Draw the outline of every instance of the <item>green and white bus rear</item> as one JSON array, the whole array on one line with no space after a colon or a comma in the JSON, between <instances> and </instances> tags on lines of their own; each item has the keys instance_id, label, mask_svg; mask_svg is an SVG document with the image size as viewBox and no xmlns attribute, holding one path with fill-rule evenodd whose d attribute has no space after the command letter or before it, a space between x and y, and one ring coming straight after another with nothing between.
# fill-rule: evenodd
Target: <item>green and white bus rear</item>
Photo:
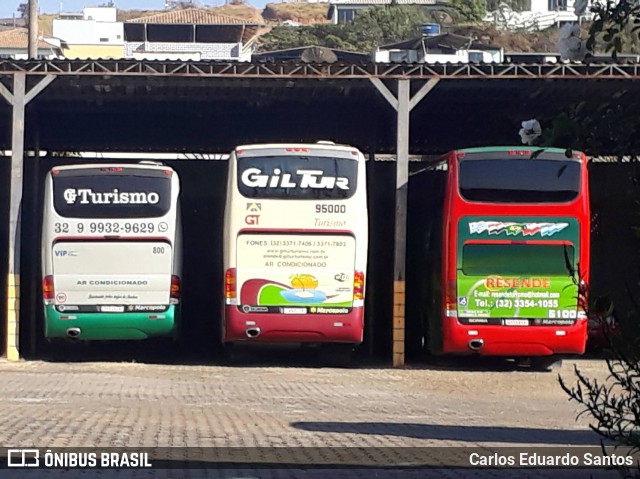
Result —
<instances>
[{"instance_id":1,"label":"green and white bus rear","mask_svg":"<svg viewBox=\"0 0 640 479\"><path fill-rule=\"evenodd\" d=\"M55 167L46 176L42 239L42 261L45 337L91 340L135 340L161 336L176 336L179 318L181 262L181 233L179 209L179 177L173 169L159 164L142 163L138 164L93 164Z\"/></svg>"}]
</instances>

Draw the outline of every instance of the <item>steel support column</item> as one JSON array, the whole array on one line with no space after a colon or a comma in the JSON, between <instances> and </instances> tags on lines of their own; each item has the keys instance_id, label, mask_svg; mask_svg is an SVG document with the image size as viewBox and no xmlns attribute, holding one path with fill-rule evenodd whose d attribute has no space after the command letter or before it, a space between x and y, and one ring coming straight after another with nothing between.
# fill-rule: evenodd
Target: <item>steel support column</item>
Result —
<instances>
[{"instance_id":1,"label":"steel support column","mask_svg":"<svg viewBox=\"0 0 640 479\"><path fill-rule=\"evenodd\" d=\"M40 80L28 93L26 87L26 73L14 73L13 78L13 92L9 91L4 85L0 83L0 94L6 101L12 105L12 148L9 215L10 223L9 227L8 258L7 299L6 332L6 356L9 361L19 361L19 322L20 300L20 231L21 213L20 208L22 199L25 115L26 105L55 79L55 76L48 76Z\"/></svg>"},{"instance_id":2,"label":"steel support column","mask_svg":"<svg viewBox=\"0 0 640 479\"><path fill-rule=\"evenodd\" d=\"M396 98L381 80L372 77L371 81L397 112L396 181L395 210L394 255L394 286L392 359L394 367L402 367L405 362L405 298L407 203L408 192L410 111L435 87L439 79L429 79L412 98L410 92L411 83L409 79L398 79L398 93Z\"/></svg>"}]
</instances>

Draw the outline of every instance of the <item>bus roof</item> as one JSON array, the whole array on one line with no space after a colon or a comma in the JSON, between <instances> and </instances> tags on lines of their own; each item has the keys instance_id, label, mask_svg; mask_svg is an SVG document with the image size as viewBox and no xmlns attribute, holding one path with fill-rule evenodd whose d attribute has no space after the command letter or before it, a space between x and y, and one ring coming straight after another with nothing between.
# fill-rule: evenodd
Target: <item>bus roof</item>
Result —
<instances>
[{"instance_id":1,"label":"bus roof","mask_svg":"<svg viewBox=\"0 0 640 479\"><path fill-rule=\"evenodd\" d=\"M241 145L236 147L234 151L243 150L261 150L274 149L297 148L301 148L337 151L358 151L358 149L352 146L339 144L335 144L328 142L319 142L315 143L275 143L253 144Z\"/></svg>"},{"instance_id":2,"label":"bus roof","mask_svg":"<svg viewBox=\"0 0 640 479\"><path fill-rule=\"evenodd\" d=\"M170 166L159 164L150 164L146 162L144 163L89 163L70 165L61 165L52 167L51 170L65 171L70 170L96 169L97 168L123 168L157 170L168 170L175 171Z\"/></svg>"},{"instance_id":3,"label":"bus roof","mask_svg":"<svg viewBox=\"0 0 640 479\"><path fill-rule=\"evenodd\" d=\"M568 150L563 148L531 146L493 146L491 147L479 147L456 150L457 153L463 153L467 154L478 153L497 152L520 151L536 151L542 149L544 153L559 154L564 154ZM582 154L582 152L576 150L572 150L573 154Z\"/></svg>"}]
</instances>

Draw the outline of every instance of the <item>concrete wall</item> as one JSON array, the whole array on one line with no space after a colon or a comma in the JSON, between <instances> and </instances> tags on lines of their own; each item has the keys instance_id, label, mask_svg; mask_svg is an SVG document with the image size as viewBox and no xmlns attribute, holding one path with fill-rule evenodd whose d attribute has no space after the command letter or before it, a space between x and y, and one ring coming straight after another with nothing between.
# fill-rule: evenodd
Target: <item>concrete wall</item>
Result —
<instances>
[{"instance_id":1,"label":"concrete wall","mask_svg":"<svg viewBox=\"0 0 640 479\"><path fill-rule=\"evenodd\" d=\"M83 45L78 44L74 45L69 45L68 48L63 49L63 51L65 58L74 59L119 59L124 58L124 47L115 45Z\"/></svg>"},{"instance_id":2,"label":"concrete wall","mask_svg":"<svg viewBox=\"0 0 640 479\"><path fill-rule=\"evenodd\" d=\"M124 45L124 30L122 22L103 22L87 20L53 20L53 36L60 39L70 45L116 45L120 46Z\"/></svg>"},{"instance_id":3,"label":"concrete wall","mask_svg":"<svg viewBox=\"0 0 640 479\"><path fill-rule=\"evenodd\" d=\"M184 58L180 57L180 59L192 59L193 54L199 54L201 59L205 60L209 59L250 61L250 52L245 53L241 52L241 43L184 43L162 42L126 42L125 47L125 58L172 58L177 55L184 54ZM162 52L169 55L162 57ZM147 53L151 54L148 56L144 55Z\"/></svg>"}]
</instances>

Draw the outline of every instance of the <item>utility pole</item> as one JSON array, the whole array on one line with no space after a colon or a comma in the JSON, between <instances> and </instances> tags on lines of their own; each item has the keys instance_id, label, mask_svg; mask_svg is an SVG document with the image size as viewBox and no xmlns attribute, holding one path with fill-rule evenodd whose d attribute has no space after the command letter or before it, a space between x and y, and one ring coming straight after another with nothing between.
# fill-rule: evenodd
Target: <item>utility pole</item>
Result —
<instances>
[{"instance_id":1,"label":"utility pole","mask_svg":"<svg viewBox=\"0 0 640 479\"><path fill-rule=\"evenodd\" d=\"M28 41L28 55L29 59L37 59L38 41L38 0L28 0L28 21L29 23L28 28L29 32Z\"/></svg>"}]
</instances>

